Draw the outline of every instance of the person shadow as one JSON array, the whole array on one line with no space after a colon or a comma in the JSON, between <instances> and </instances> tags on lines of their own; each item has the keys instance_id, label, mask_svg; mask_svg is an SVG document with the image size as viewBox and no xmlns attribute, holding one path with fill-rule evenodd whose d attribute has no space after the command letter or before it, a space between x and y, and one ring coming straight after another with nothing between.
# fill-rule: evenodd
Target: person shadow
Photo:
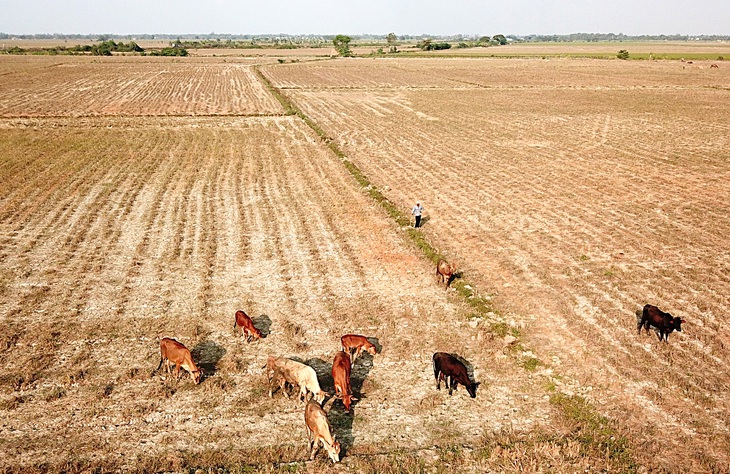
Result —
<instances>
[{"instance_id":1,"label":"person shadow","mask_svg":"<svg viewBox=\"0 0 730 474\"><path fill-rule=\"evenodd\" d=\"M261 315L252 319L255 328L261 331L262 338L266 338L271 332L272 322L268 315L262 314Z\"/></svg>"},{"instance_id":2,"label":"person shadow","mask_svg":"<svg viewBox=\"0 0 730 474\"><path fill-rule=\"evenodd\" d=\"M215 374L217 369L217 364L226 353L226 349L213 341L207 339L200 342L190 350L193 360L199 368L204 369L203 380Z\"/></svg>"},{"instance_id":3,"label":"person shadow","mask_svg":"<svg viewBox=\"0 0 730 474\"><path fill-rule=\"evenodd\" d=\"M420 223L419 228L424 226L424 225L430 221L430 217L428 216L423 216L420 221Z\"/></svg>"}]
</instances>

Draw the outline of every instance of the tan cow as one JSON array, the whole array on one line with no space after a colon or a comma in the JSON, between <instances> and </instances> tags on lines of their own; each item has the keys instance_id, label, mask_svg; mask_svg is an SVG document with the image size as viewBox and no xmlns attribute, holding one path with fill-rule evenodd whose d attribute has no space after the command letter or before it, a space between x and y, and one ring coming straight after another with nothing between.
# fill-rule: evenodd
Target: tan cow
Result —
<instances>
[{"instance_id":1,"label":"tan cow","mask_svg":"<svg viewBox=\"0 0 730 474\"><path fill-rule=\"evenodd\" d=\"M353 364L355 360L364 350L374 356L377 352L376 346L369 341L365 336L352 334L348 334L341 337L341 341L342 351L349 353L352 357Z\"/></svg>"},{"instance_id":2,"label":"tan cow","mask_svg":"<svg viewBox=\"0 0 730 474\"><path fill-rule=\"evenodd\" d=\"M335 436L331 432L331 428L327 418L327 415L320 405L313 400L310 400L305 407L305 420L309 444L307 448L311 450L310 461L314 460L317 450L318 452L320 442L324 447L333 463L339 462L340 443L335 440Z\"/></svg>"},{"instance_id":3,"label":"tan cow","mask_svg":"<svg viewBox=\"0 0 730 474\"><path fill-rule=\"evenodd\" d=\"M307 365L287 358L281 357L277 358L270 355L267 360L266 368L268 369L268 376L270 381L276 370L280 370L286 379L292 381L300 387L299 399L305 401L308 399L308 394L311 392L317 402L322 403L325 397L325 392L321 390L316 373L313 368Z\"/></svg>"},{"instance_id":4,"label":"tan cow","mask_svg":"<svg viewBox=\"0 0 730 474\"><path fill-rule=\"evenodd\" d=\"M436 272L437 278L441 281L445 283L445 287L448 288L452 277L455 272L455 268L444 260L440 259L436 266Z\"/></svg>"},{"instance_id":5,"label":"tan cow","mask_svg":"<svg viewBox=\"0 0 730 474\"><path fill-rule=\"evenodd\" d=\"M234 329L234 334L238 327L242 327L242 333L246 338L246 342L249 342L253 339L260 339L262 335L261 331L255 327L252 320L244 311L239 310L235 312Z\"/></svg>"},{"instance_id":6,"label":"tan cow","mask_svg":"<svg viewBox=\"0 0 730 474\"><path fill-rule=\"evenodd\" d=\"M192 359L191 353L182 343L170 338L163 338L160 342L161 361L156 370L159 371L164 362L166 371L169 374L171 364L176 366L174 374L179 380L181 367L188 372L196 385L200 382L203 370L198 368Z\"/></svg>"},{"instance_id":7,"label":"tan cow","mask_svg":"<svg viewBox=\"0 0 730 474\"><path fill-rule=\"evenodd\" d=\"M352 392L350 379L351 373L351 366L350 357L347 352L342 351L338 351L334 359L332 370L332 376L334 381L335 395L343 401L346 413L349 413L352 401L357 401L357 398L352 396Z\"/></svg>"}]
</instances>

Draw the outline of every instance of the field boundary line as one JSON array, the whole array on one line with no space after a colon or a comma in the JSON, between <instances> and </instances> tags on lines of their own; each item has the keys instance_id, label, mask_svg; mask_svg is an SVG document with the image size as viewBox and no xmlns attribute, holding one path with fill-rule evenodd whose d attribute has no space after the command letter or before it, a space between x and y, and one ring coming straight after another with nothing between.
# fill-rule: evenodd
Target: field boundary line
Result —
<instances>
[{"instance_id":1,"label":"field boundary line","mask_svg":"<svg viewBox=\"0 0 730 474\"><path fill-rule=\"evenodd\" d=\"M587 399L578 395L570 395L558 391L545 376L546 391L549 396L550 404L557 410L565 424L572 427L571 432L565 436L581 444L581 453L602 456L615 462L621 472L637 472L638 466L631 451L627 437L616 429L613 422L599 413ZM311 128L340 160L347 170L375 202L379 204L388 214L405 232L412 244L422 251L424 257L435 265L444 257L426 238L420 230L410 226L410 218L403 212L376 187L355 163L349 160L333 139L265 76L258 66L254 66L253 70L284 108L288 115L295 115ZM519 331L494 317L499 315L499 310L493 305L491 296L480 296L475 286L462 275L451 285L473 311L472 316L488 322L488 330L499 337L512 336L517 340L510 347L510 352L517 365L528 371L534 371L537 366L545 364L536 358L522 356L526 348L519 339Z\"/></svg>"}]
</instances>

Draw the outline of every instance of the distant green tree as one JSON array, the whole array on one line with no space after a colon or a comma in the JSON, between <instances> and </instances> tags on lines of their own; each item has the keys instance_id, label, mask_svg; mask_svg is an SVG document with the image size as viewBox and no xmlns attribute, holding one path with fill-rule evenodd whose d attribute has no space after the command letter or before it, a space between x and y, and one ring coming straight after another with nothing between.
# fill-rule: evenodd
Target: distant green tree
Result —
<instances>
[{"instance_id":1,"label":"distant green tree","mask_svg":"<svg viewBox=\"0 0 730 474\"><path fill-rule=\"evenodd\" d=\"M396 43L398 39L395 33L390 32L386 37L387 42L389 47L389 52L392 53L397 53L397 45Z\"/></svg>"},{"instance_id":2,"label":"distant green tree","mask_svg":"<svg viewBox=\"0 0 730 474\"><path fill-rule=\"evenodd\" d=\"M623 49L618 51L617 56L618 59L627 60L629 59L629 53L627 50L623 50Z\"/></svg>"},{"instance_id":3,"label":"distant green tree","mask_svg":"<svg viewBox=\"0 0 730 474\"><path fill-rule=\"evenodd\" d=\"M505 45L507 44L507 40L505 36L501 34L496 34L498 35L494 35L492 38L494 41L498 42L499 45Z\"/></svg>"},{"instance_id":4,"label":"distant green tree","mask_svg":"<svg viewBox=\"0 0 730 474\"><path fill-rule=\"evenodd\" d=\"M347 57L352 56L352 52L349 46L351 39L349 36L343 35L337 35L333 40L334 46L340 56Z\"/></svg>"},{"instance_id":5,"label":"distant green tree","mask_svg":"<svg viewBox=\"0 0 730 474\"><path fill-rule=\"evenodd\" d=\"M446 42L437 43L433 43L431 39L425 39L417 44L417 47L424 51L443 50L451 48L451 44Z\"/></svg>"}]
</instances>

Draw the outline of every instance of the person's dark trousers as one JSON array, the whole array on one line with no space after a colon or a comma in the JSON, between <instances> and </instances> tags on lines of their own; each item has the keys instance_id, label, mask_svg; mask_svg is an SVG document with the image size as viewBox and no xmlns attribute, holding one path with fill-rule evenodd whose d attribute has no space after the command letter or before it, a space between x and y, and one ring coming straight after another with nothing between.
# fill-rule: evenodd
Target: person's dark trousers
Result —
<instances>
[{"instance_id":1,"label":"person's dark trousers","mask_svg":"<svg viewBox=\"0 0 730 474\"><path fill-rule=\"evenodd\" d=\"M421 227L420 226L421 216L415 216L415 228Z\"/></svg>"}]
</instances>

